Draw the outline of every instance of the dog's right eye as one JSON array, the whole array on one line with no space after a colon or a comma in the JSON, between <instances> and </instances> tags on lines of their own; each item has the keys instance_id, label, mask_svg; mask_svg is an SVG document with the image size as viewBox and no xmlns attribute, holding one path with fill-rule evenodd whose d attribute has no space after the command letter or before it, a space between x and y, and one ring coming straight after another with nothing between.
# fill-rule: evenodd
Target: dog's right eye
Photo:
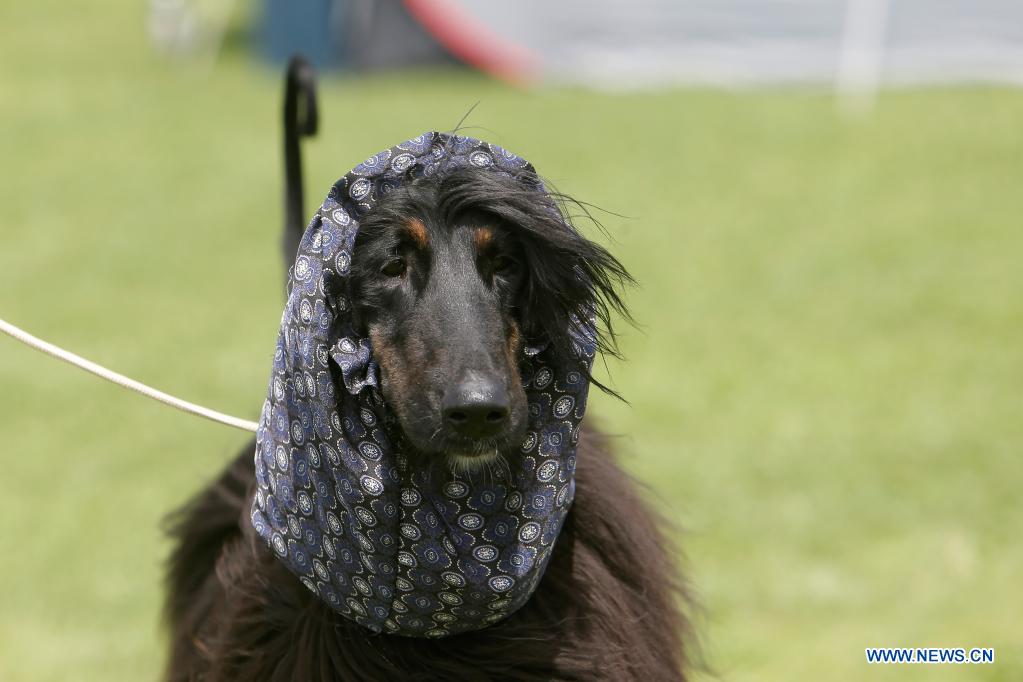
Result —
<instances>
[{"instance_id":1,"label":"dog's right eye","mask_svg":"<svg viewBox=\"0 0 1023 682\"><path fill-rule=\"evenodd\" d=\"M389 277L400 277L404 275L407 269L407 265L405 260L400 258L395 258L386 263L381 269L381 273Z\"/></svg>"}]
</instances>

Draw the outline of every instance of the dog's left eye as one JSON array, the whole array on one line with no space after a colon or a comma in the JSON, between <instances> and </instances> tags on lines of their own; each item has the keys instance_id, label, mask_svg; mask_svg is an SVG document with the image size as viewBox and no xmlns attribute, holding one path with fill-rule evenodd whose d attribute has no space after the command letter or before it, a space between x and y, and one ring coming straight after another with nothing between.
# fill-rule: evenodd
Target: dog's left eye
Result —
<instances>
[{"instance_id":1,"label":"dog's left eye","mask_svg":"<svg viewBox=\"0 0 1023 682\"><path fill-rule=\"evenodd\" d=\"M384 265L381 269L381 273L389 277L400 277L405 274L407 267L405 260L400 258L395 258Z\"/></svg>"},{"instance_id":2,"label":"dog's left eye","mask_svg":"<svg viewBox=\"0 0 1023 682\"><path fill-rule=\"evenodd\" d=\"M518 263L513 258L503 255L498 255L492 260L491 265L492 270L495 274L506 275L511 273L518 267Z\"/></svg>"}]
</instances>

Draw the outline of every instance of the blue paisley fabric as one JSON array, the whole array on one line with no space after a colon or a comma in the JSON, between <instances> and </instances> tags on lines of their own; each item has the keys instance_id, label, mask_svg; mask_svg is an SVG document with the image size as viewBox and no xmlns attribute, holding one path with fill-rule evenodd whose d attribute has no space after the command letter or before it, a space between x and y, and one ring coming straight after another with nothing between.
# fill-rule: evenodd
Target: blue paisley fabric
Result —
<instances>
[{"instance_id":1,"label":"blue paisley fabric","mask_svg":"<svg viewBox=\"0 0 1023 682\"><path fill-rule=\"evenodd\" d=\"M574 496L575 452L589 384L583 369L590 367L596 349L591 322L572 333L580 364L561 366L548 348L535 348L521 360L528 403L528 429L519 454L509 458L509 472L495 477L460 477L447 469L416 467L403 453L402 436L380 394L379 372L368 337L361 336L353 323L349 273L359 221L390 189L462 166L514 175L538 192L538 199L552 204L530 163L498 147L472 138L429 132L371 157L337 181L305 232L289 280L289 295L281 321L268 393L259 422L255 459L257 487L250 515L253 526L283 564L332 609L374 631L410 636L439 637L482 628L504 619L527 601L539 583Z\"/></svg>"}]
</instances>

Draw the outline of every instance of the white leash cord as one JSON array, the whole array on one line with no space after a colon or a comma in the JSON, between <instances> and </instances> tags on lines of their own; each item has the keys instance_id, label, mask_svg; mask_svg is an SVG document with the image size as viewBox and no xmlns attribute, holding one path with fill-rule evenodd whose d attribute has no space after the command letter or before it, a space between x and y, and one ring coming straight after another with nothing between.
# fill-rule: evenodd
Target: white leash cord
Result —
<instances>
[{"instance_id":1,"label":"white leash cord","mask_svg":"<svg viewBox=\"0 0 1023 682\"><path fill-rule=\"evenodd\" d=\"M188 413L203 417L209 420L250 432L256 432L258 423L227 415L180 399L112 371L52 344L46 342L5 321L0 318L0 331L28 345L53 357L71 364L120 386L137 392L143 395Z\"/></svg>"}]
</instances>

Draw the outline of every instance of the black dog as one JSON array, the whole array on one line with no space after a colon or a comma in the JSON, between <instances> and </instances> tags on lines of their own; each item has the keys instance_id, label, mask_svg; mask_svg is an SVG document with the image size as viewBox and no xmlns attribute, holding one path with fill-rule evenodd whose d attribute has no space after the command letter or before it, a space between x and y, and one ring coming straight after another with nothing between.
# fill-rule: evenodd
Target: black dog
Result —
<instances>
[{"instance_id":1,"label":"black dog","mask_svg":"<svg viewBox=\"0 0 1023 682\"><path fill-rule=\"evenodd\" d=\"M603 436L584 428L577 454L576 497L541 583L526 605L503 621L482 630L431 640L374 633L338 614L306 589L255 535L248 516L255 484L250 443L216 482L178 513L172 532L178 543L170 562L167 609L173 641L167 677L171 680L681 680L686 660L682 645L689 629L681 610L684 597L658 516L645 506L634 484L613 461ZM576 233L552 224L557 218L511 178L467 169L413 183L389 194L362 221L353 256L354 301L381 368L383 395L414 451L416 466L449 466L472 476L494 466L511 466L524 431L526 404L517 361L526 341L541 330L567 329L575 312L591 305L604 330L604 351L613 351L612 313L623 308L615 287L629 276L610 253ZM567 335L548 338L560 354L570 352Z\"/></svg>"}]
</instances>

